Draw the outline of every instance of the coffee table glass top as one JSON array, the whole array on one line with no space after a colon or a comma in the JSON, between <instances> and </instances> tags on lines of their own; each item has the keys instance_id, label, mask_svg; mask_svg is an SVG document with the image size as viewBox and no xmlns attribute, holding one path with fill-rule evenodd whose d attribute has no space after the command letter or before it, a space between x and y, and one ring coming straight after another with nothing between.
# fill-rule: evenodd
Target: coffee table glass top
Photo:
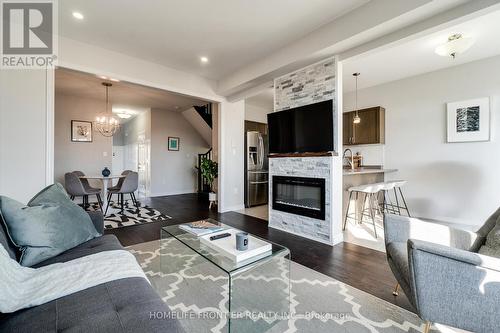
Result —
<instances>
[{"instance_id":1,"label":"coffee table glass top","mask_svg":"<svg viewBox=\"0 0 500 333\"><path fill-rule=\"evenodd\" d=\"M254 257L244 261L236 262L213 249L201 243L198 237L180 228L179 225L174 225L170 226L162 227L162 239L170 237L174 237L179 241L230 275L235 274L245 269L249 266L276 256L288 256L291 252L285 247L280 245L250 234L251 236L272 244L272 250L262 255ZM207 221L214 224L228 228L237 229L210 218Z\"/></svg>"}]
</instances>

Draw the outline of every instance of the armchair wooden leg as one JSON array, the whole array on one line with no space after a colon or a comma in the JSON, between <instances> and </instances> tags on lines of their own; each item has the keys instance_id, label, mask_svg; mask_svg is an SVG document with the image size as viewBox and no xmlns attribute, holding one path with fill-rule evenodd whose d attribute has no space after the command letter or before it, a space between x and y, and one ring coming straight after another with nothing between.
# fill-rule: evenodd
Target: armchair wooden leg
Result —
<instances>
[{"instance_id":1,"label":"armchair wooden leg","mask_svg":"<svg viewBox=\"0 0 500 333\"><path fill-rule=\"evenodd\" d=\"M399 283L397 283L392 294L395 296L398 296L399 294L399 287L400 287Z\"/></svg>"},{"instance_id":2,"label":"armchair wooden leg","mask_svg":"<svg viewBox=\"0 0 500 333\"><path fill-rule=\"evenodd\" d=\"M424 330L423 333L429 333L432 325L431 322L427 321L425 324Z\"/></svg>"}]
</instances>

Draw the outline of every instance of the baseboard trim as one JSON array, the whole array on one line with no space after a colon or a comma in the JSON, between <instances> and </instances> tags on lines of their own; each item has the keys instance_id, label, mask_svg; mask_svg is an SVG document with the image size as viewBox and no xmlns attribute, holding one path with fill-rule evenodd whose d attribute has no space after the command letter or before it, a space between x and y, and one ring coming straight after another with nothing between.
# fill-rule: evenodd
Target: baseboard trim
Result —
<instances>
[{"instance_id":1,"label":"baseboard trim","mask_svg":"<svg viewBox=\"0 0 500 333\"><path fill-rule=\"evenodd\" d=\"M188 194L192 194L197 193L196 191L192 190L183 190L179 191L173 191L158 193L153 193L149 194L149 197L155 197L168 196L175 195Z\"/></svg>"}]
</instances>

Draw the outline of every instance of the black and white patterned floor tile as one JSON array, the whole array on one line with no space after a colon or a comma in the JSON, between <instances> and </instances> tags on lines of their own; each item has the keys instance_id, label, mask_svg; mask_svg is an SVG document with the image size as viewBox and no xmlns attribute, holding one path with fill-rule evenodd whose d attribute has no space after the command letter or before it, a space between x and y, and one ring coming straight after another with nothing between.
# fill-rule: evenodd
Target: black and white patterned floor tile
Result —
<instances>
[{"instance_id":1,"label":"black and white patterned floor tile","mask_svg":"<svg viewBox=\"0 0 500 333\"><path fill-rule=\"evenodd\" d=\"M349 332L357 333L368 332L405 332L409 333L422 332L425 324L413 313L303 266L283 258L270 267L253 269L247 273L234 277L231 302L228 287L228 276L173 238L133 245L127 248L137 259L155 289L180 320L186 332L228 332L228 322L227 318L228 306L231 305L231 312L242 310L241 306L248 307L248 311L259 311L270 306L272 311L282 309L283 302L277 302L280 298L278 294L283 292L290 297L285 297L288 315L283 318L261 317L257 316L231 322L231 330L239 333L258 332L274 333L281 332L291 333L296 332L314 333ZM445 327L433 328L432 332L455 332Z\"/></svg>"},{"instance_id":2,"label":"black and white patterned floor tile","mask_svg":"<svg viewBox=\"0 0 500 333\"><path fill-rule=\"evenodd\" d=\"M164 214L163 214L157 210L146 205L139 205L139 209L133 205L131 201L125 201L123 213L118 212L122 208L118 204L111 202L110 205L111 212L108 208L108 213L104 218L105 229L111 229L156 222L163 221L173 218ZM89 210L100 210L100 209L97 203L93 203Z\"/></svg>"}]
</instances>

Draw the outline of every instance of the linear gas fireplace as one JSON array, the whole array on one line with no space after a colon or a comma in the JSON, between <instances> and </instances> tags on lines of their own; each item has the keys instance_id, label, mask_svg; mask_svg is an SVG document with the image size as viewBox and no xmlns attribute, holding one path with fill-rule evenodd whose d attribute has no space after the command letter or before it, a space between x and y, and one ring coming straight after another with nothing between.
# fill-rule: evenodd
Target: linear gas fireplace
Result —
<instances>
[{"instance_id":1,"label":"linear gas fireplace","mask_svg":"<svg viewBox=\"0 0 500 333\"><path fill-rule=\"evenodd\" d=\"M325 178L319 178L297 177L279 176L272 176L273 187L272 194L272 209L323 220L325 220Z\"/></svg>"}]
</instances>

